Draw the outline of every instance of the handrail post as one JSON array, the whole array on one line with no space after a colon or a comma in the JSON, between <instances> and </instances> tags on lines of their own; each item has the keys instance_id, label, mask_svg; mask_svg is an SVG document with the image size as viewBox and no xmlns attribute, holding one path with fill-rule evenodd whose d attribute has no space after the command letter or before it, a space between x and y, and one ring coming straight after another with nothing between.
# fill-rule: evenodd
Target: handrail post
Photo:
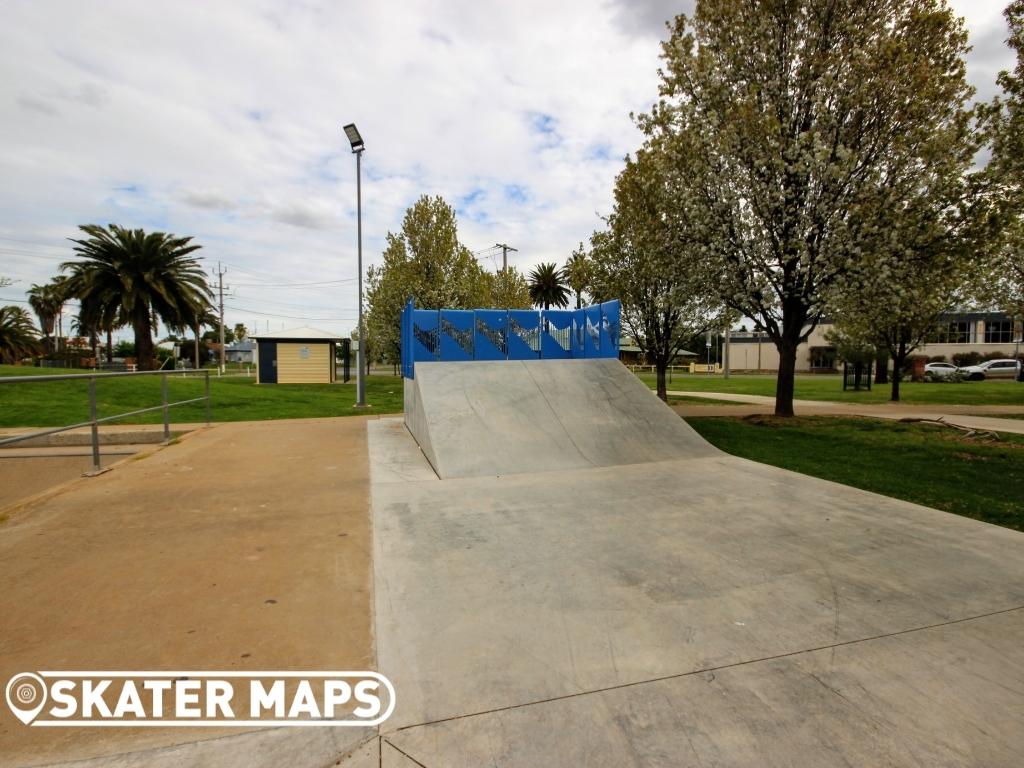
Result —
<instances>
[{"instance_id":1,"label":"handrail post","mask_svg":"<svg viewBox=\"0 0 1024 768\"><path fill-rule=\"evenodd\" d=\"M168 380L167 375L165 372L161 377L162 402L163 424L163 432L165 442L170 440L169 417L168 394Z\"/></svg>"},{"instance_id":2,"label":"handrail post","mask_svg":"<svg viewBox=\"0 0 1024 768\"><path fill-rule=\"evenodd\" d=\"M209 370L205 369L205 387L206 409L206 424L208 428L211 424L211 409L210 386L210 381Z\"/></svg>"},{"instance_id":3,"label":"handrail post","mask_svg":"<svg viewBox=\"0 0 1024 768\"><path fill-rule=\"evenodd\" d=\"M96 379L90 376L88 386L89 403L91 426L91 435L93 466L93 472L99 472L101 468L98 434L96 391Z\"/></svg>"}]
</instances>

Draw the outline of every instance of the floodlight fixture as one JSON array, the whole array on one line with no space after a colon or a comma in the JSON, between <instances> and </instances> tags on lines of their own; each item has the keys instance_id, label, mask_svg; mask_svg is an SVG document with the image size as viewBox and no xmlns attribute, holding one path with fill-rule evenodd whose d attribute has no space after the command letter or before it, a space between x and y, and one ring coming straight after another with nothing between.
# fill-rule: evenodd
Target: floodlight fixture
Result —
<instances>
[{"instance_id":1,"label":"floodlight fixture","mask_svg":"<svg viewBox=\"0 0 1024 768\"><path fill-rule=\"evenodd\" d=\"M344 126L343 130L350 143L353 154L360 152L364 149L364 142L355 124L351 123Z\"/></svg>"}]
</instances>

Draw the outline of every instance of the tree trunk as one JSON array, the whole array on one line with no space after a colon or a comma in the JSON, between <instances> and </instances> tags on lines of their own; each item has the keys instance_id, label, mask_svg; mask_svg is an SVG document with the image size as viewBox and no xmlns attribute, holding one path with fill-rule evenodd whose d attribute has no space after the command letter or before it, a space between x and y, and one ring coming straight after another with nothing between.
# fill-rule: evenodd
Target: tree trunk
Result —
<instances>
[{"instance_id":1,"label":"tree trunk","mask_svg":"<svg viewBox=\"0 0 1024 768\"><path fill-rule=\"evenodd\" d=\"M112 328L107 328L106 333L107 362L112 364L113 358Z\"/></svg>"},{"instance_id":2,"label":"tree trunk","mask_svg":"<svg viewBox=\"0 0 1024 768\"><path fill-rule=\"evenodd\" d=\"M861 390L864 368L864 362L856 362L854 365L854 390L859 391Z\"/></svg>"},{"instance_id":3,"label":"tree trunk","mask_svg":"<svg viewBox=\"0 0 1024 768\"><path fill-rule=\"evenodd\" d=\"M134 324L135 350L137 364L137 370L143 371L154 370L154 350L151 320L148 308L144 308L141 312L137 312Z\"/></svg>"},{"instance_id":4,"label":"tree trunk","mask_svg":"<svg viewBox=\"0 0 1024 768\"><path fill-rule=\"evenodd\" d=\"M795 367L797 343L784 338L778 344L779 357L780 357L776 392L775 415L789 417L794 415L793 403L795 382Z\"/></svg>"},{"instance_id":5,"label":"tree trunk","mask_svg":"<svg viewBox=\"0 0 1024 768\"><path fill-rule=\"evenodd\" d=\"M888 384L888 369L889 357L887 353L880 353L875 360L876 368L874 382L876 384Z\"/></svg>"},{"instance_id":6,"label":"tree trunk","mask_svg":"<svg viewBox=\"0 0 1024 768\"><path fill-rule=\"evenodd\" d=\"M194 328L194 360L193 367L198 370L201 367L199 357L200 344L199 333L199 326L197 323Z\"/></svg>"},{"instance_id":7,"label":"tree trunk","mask_svg":"<svg viewBox=\"0 0 1024 768\"><path fill-rule=\"evenodd\" d=\"M655 360L657 387L657 395L662 401L667 402L667 396L666 373L668 365L667 361L659 357Z\"/></svg>"},{"instance_id":8,"label":"tree trunk","mask_svg":"<svg viewBox=\"0 0 1024 768\"><path fill-rule=\"evenodd\" d=\"M893 357L894 367L892 379L890 402L900 402L900 385L902 377L902 371L907 355L905 345L901 342L896 354Z\"/></svg>"}]
</instances>

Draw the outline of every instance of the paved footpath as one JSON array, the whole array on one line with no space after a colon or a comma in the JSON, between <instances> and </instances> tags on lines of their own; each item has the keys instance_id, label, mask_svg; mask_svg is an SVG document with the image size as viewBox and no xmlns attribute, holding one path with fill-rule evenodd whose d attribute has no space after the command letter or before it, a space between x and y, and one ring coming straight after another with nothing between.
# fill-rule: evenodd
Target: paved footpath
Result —
<instances>
[{"instance_id":1,"label":"paved footpath","mask_svg":"<svg viewBox=\"0 0 1024 768\"><path fill-rule=\"evenodd\" d=\"M366 418L352 417L221 424L186 435L181 442L95 478L81 478L44 500L13 511L0 529L0 626L0 681L17 672L53 669L216 669L220 670L373 669ZM77 766L168 768L172 766L318 766L332 764L369 735L359 728L283 728L244 733L229 729L25 728L4 706L0 706L0 766L34 766L93 757Z\"/></svg>"},{"instance_id":2,"label":"paved footpath","mask_svg":"<svg viewBox=\"0 0 1024 768\"><path fill-rule=\"evenodd\" d=\"M912 405L900 403L858 404L808 400L794 400L794 409L801 415L852 415L896 420L907 418L941 419L950 423L975 429L1024 434L1024 419L994 417L986 414L1024 414L1024 405ZM698 391L671 391L666 393L670 396L732 401L737 405L700 405L682 404L674 405L673 409L682 416L742 416L774 412L775 397Z\"/></svg>"}]
</instances>

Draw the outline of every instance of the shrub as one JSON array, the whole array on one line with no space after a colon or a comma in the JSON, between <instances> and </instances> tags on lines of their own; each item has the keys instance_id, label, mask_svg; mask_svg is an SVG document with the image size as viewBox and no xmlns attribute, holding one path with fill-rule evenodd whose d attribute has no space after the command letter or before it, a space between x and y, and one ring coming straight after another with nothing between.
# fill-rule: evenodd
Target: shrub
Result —
<instances>
[{"instance_id":1,"label":"shrub","mask_svg":"<svg viewBox=\"0 0 1024 768\"><path fill-rule=\"evenodd\" d=\"M952 355L952 361L956 366L961 367L976 365L981 362L983 359L981 354L971 350L970 352L956 353Z\"/></svg>"}]
</instances>

